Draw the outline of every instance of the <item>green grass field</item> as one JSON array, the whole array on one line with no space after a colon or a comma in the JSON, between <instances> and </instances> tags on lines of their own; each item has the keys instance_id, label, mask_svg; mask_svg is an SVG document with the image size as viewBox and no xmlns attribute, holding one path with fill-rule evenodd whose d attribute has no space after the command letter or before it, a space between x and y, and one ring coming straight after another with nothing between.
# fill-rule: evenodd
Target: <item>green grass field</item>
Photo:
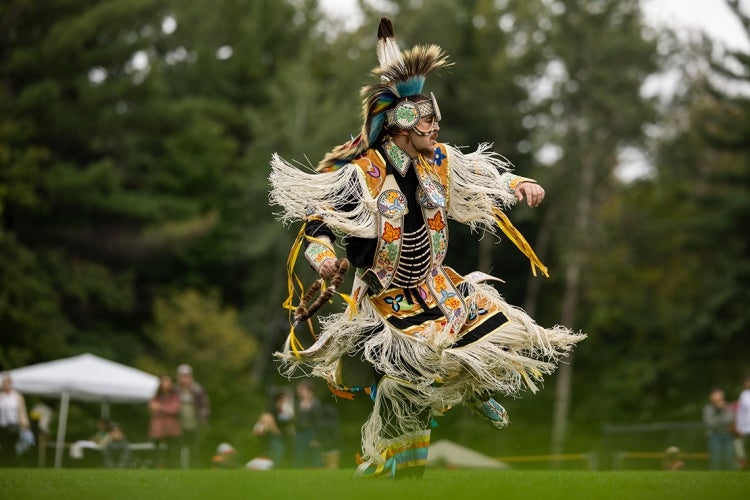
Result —
<instances>
[{"instance_id":1,"label":"green grass field","mask_svg":"<svg viewBox=\"0 0 750 500\"><path fill-rule=\"evenodd\" d=\"M410 499L486 499L509 500L564 499L568 500L589 499L605 500L624 499L686 499L737 500L750 498L750 472L628 472L550 471L493 471L429 470L422 480L389 481L353 479L351 470L329 471L282 471L254 472L243 470L159 471L155 470L19 469L0 469L0 499L28 500L43 499L76 500L103 499L178 499L343 500L366 499L393 500Z\"/></svg>"}]
</instances>

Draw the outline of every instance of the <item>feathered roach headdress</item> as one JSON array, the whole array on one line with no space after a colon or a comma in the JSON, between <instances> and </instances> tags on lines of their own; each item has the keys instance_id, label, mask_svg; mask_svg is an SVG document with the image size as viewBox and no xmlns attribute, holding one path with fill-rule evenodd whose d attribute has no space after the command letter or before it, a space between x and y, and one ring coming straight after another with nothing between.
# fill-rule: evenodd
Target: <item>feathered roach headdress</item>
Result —
<instances>
[{"instance_id":1,"label":"feathered roach headdress","mask_svg":"<svg viewBox=\"0 0 750 500\"><path fill-rule=\"evenodd\" d=\"M380 20L378 31L377 54L379 66L372 70L371 74L380 78L380 83L366 86L360 90L363 106L362 112L364 123L361 132L351 140L336 147L324 157L317 167L318 171L331 171L336 170L364 152L376 142L386 124L410 129L411 117L416 116L416 122L425 110L420 105L412 104L403 106L402 112L407 116L405 121L399 119L392 110L407 98L421 93L427 75L434 70L450 64L442 49L436 45L418 45L402 53L396 40L391 21L385 17ZM433 95L428 112L440 114Z\"/></svg>"}]
</instances>

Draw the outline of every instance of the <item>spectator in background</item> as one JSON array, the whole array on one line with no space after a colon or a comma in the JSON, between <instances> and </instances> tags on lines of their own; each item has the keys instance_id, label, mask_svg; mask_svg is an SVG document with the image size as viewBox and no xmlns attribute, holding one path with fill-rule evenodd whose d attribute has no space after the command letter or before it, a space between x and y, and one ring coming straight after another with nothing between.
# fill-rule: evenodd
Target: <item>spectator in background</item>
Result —
<instances>
[{"instance_id":1,"label":"spectator in background","mask_svg":"<svg viewBox=\"0 0 750 500\"><path fill-rule=\"evenodd\" d=\"M294 402L288 390L283 389L273 391L268 411L261 414L253 427L252 434L262 439L263 445L262 455L247 465L248 468L263 470L267 470L271 468L283 468L288 465L286 462L288 451L291 447L294 436Z\"/></svg>"},{"instance_id":2,"label":"spectator in background","mask_svg":"<svg viewBox=\"0 0 750 500\"><path fill-rule=\"evenodd\" d=\"M295 426L294 467L299 468L312 468L321 466L321 453L319 429L323 416L321 403L315 395L311 383L303 382L297 385L297 398L295 408Z\"/></svg>"},{"instance_id":3,"label":"spectator in background","mask_svg":"<svg viewBox=\"0 0 750 500\"><path fill-rule=\"evenodd\" d=\"M21 432L27 432L31 429L23 395L12 387L12 381L9 374L2 374L2 388L0 391L0 467L12 466L17 464L16 445Z\"/></svg>"},{"instance_id":4,"label":"spectator in background","mask_svg":"<svg viewBox=\"0 0 750 500\"><path fill-rule=\"evenodd\" d=\"M100 418L96 420L95 431L88 439L76 441L70 444L70 457L79 460L84 459L84 450L96 450L100 451L103 457L105 448L110 438L110 422L105 418Z\"/></svg>"},{"instance_id":5,"label":"spectator in background","mask_svg":"<svg viewBox=\"0 0 750 500\"><path fill-rule=\"evenodd\" d=\"M742 450L740 454L740 467L744 469L748 468L747 460L747 456L750 451L750 375L746 375L743 382L743 389L738 399L736 413L736 430L742 441Z\"/></svg>"},{"instance_id":6,"label":"spectator in background","mask_svg":"<svg viewBox=\"0 0 750 500\"><path fill-rule=\"evenodd\" d=\"M104 446L109 437L110 425L107 419L103 418L99 418L96 423L96 429L94 435L89 439L93 442L100 446Z\"/></svg>"},{"instance_id":7,"label":"spectator in background","mask_svg":"<svg viewBox=\"0 0 750 500\"><path fill-rule=\"evenodd\" d=\"M149 426L149 439L156 445L157 467L162 468L174 468L179 466L180 440L182 433L180 422L181 401L179 393L176 389L170 376L164 375L161 379L156 393L149 403L151 418Z\"/></svg>"},{"instance_id":8,"label":"spectator in background","mask_svg":"<svg viewBox=\"0 0 750 500\"><path fill-rule=\"evenodd\" d=\"M733 423L730 428L733 438L733 446L735 462L735 467L738 469L744 469L746 461L743 439L737 427L737 418L739 405L739 401L730 401L728 404L733 415Z\"/></svg>"},{"instance_id":9,"label":"spectator in background","mask_svg":"<svg viewBox=\"0 0 750 500\"><path fill-rule=\"evenodd\" d=\"M192 367L187 364L181 364L177 370L180 405L180 422L182 430L181 465L183 469L201 467L201 430L207 425L210 412L210 405L208 396L202 386L194 380Z\"/></svg>"},{"instance_id":10,"label":"spectator in background","mask_svg":"<svg viewBox=\"0 0 750 500\"><path fill-rule=\"evenodd\" d=\"M116 423L111 423L109 427L108 436L105 443L102 447L102 453L105 467L110 468L128 468L130 464L130 446L128 441L120 426Z\"/></svg>"},{"instance_id":11,"label":"spectator in background","mask_svg":"<svg viewBox=\"0 0 750 500\"><path fill-rule=\"evenodd\" d=\"M29 411L30 427L36 438L38 455L37 462L37 467L44 467L46 464L47 441L50 435L50 426L54 413L51 407L40 401L35 404Z\"/></svg>"},{"instance_id":12,"label":"spectator in background","mask_svg":"<svg viewBox=\"0 0 750 500\"><path fill-rule=\"evenodd\" d=\"M732 426L734 425L734 414L725 399L724 391L718 388L713 388L709 394L709 401L703 409L703 422L708 442L711 470L730 470L735 468Z\"/></svg>"},{"instance_id":13,"label":"spectator in background","mask_svg":"<svg viewBox=\"0 0 750 500\"><path fill-rule=\"evenodd\" d=\"M666 449L665 454L664 470L683 470L685 465L684 461L680 457L680 451L678 447L674 446L671 446Z\"/></svg>"},{"instance_id":14,"label":"spectator in background","mask_svg":"<svg viewBox=\"0 0 750 500\"><path fill-rule=\"evenodd\" d=\"M44 435L45 436L49 436L50 432L50 425L54 412L48 405L42 402L37 402L31 409L29 413L32 428L38 436Z\"/></svg>"},{"instance_id":15,"label":"spectator in background","mask_svg":"<svg viewBox=\"0 0 750 500\"><path fill-rule=\"evenodd\" d=\"M274 423L278 431L278 438L275 436L270 436L268 441L270 457L274 463L274 468L283 468L289 466L288 459L289 451L293 449L293 442L295 434L294 420L295 416L294 401L289 389L281 389L274 395L270 410Z\"/></svg>"},{"instance_id":16,"label":"spectator in background","mask_svg":"<svg viewBox=\"0 0 750 500\"><path fill-rule=\"evenodd\" d=\"M286 447L283 436L271 412L263 412L254 425L252 432L254 436L261 438L263 445L263 453L259 458L265 459L271 462L271 467L279 468L283 462L285 454Z\"/></svg>"},{"instance_id":17,"label":"spectator in background","mask_svg":"<svg viewBox=\"0 0 750 500\"><path fill-rule=\"evenodd\" d=\"M335 403L328 401L322 405L322 418L319 426L321 449L325 469L338 469L340 465L341 448L343 444L343 440L338 410Z\"/></svg>"},{"instance_id":18,"label":"spectator in background","mask_svg":"<svg viewBox=\"0 0 750 500\"><path fill-rule=\"evenodd\" d=\"M218 446L215 454L212 459L212 464L214 468L225 469L234 469L240 467L236 461L236 450L230 443L220 443Z\"/></svg>"},{"instance_id":19,"label":"spectator in background","mask_svg":"<svg viewBox=\"0 0 750 500\"><path fill-rule=\"evenodd\" d=\"M294 417L295 417L294 400L288 389L282 389L275 394L272 405L271 412L277 425L283 434L289 435L293 435Z\"/></svg>"}]
</instances>

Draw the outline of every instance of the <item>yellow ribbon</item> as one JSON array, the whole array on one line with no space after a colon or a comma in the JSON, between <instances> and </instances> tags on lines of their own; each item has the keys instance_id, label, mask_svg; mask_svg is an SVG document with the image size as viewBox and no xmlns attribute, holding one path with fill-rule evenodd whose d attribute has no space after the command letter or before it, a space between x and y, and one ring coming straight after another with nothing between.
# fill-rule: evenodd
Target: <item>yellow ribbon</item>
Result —
<instances>
[{"instance_id":1,"label":"yellow ribbon","mask_svg":"<svg viewBox=\"0 0 750 500\"><path fill-rule=\"evenodd\" d=\"M499 208L493 208L493 212L495 216L495 220L498 226L505 234L530 261L533 275L537 277L536 269L538 268L545 277L549 277L548 269L540 260L531 246L520 232L511 222L505 214Z\"/></svg>"},{"instance_id":2,"label":"yellow ribbon","mask_svg":"<svg viewBox=\"0 0 750 500\"><path fill-rule=\"evenodd\" d=\"M304 232L305 226L304 223L299 231L291 248L287 261L287 270L288 284L287 282L288 296L281 306L289 311L290 330L289 335L289 345L296 358L300 358L299 351L305 349L295 335L295 324L292 322L291 317L296 308L293 304L295 293L295 283L298 288L300 297L304 292L304 287L300 279L294 270L305 236Z\"/></svg>"},{"instance_id":3,"label":"yellow ribbon","mask_svg":"<svg viewBox=\"0 0 750 500\"><path fill-rule=\"evenodd\" d=\"M289 311L293 311L297 308L292 304L295 294L295 281L299 289L299 293L304 294L304 286L294 270L305 236L304 231L305 226L303 224L299 231L291 248L286 264L288 281L287 285L288 291L288 298L283 302L282 306Z\"/></svg>"},{"instance_id":4,"label":"yellow ribbon","mask_svg":"<svg viewBox=\"0 0 750 500\"><path fill-rule=\"evenodd\" d=\"M290 348L297 359L301 357L299 352L305 349L301 342L297 338L295 332L295 325L292 319L292 314L296 311L297 307L293 303L295 296L303 297L305 292L304 285L294 269L305 241L320 243L334 251L331 245L328 241L318 239L305 234L305 224L303 224L299 231L291 248L287 261L287 285L288 295L281 307L289 311L290 330L289 337ZM336 292L347 305L350 311L350 316L356 315L356 303L349 295ZM311 333L314 338L316 337L312 322L309 318L307 322ZM321 293L326 290L326 285L323 281L321 289ZM328 303L332 303L331 299Z\"/></svg>"}]
</instances>

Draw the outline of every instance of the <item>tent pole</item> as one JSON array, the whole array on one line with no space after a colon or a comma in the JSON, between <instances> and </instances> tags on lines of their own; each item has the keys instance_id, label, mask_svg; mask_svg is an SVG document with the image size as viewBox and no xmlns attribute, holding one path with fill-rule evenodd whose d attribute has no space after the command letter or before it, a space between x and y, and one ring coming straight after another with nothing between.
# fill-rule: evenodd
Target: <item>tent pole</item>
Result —
<instances>
[{"instance_id":1,"label":"tent pole","mask_svg":"<svg viewBox=\"0 0 750 500\"><path fill-rule=\"evenodd\" d=\"M64 392L61 396L59 421L58 424L57 438L55 454L55 468L62 468L62 459L64 448L65 437L69 403L70 395L68 392Z\"/></svg>"},{"instance_id":2,"label":"tent pole","mask_svg":"<svg viewBox=\"0 0 750 500\"><path fill-rule=\"evenodd\" d=\"M110 416L110 407L109 402L105 401L104 400L101 404L100 417L108 421Z\"/></svg>"}]
</instances>

